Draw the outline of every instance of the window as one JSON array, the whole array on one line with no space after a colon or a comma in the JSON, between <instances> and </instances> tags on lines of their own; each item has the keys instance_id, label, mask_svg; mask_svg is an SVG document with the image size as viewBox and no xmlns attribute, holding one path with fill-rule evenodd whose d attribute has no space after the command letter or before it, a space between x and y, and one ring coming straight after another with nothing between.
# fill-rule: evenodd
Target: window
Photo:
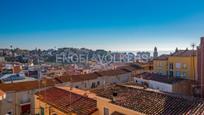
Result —
<instances>
[{"instance_id":1,"label":"window","mask_svg":"<svg viewBox=\"0 0 204 115\"><path fill-rule=\"evenodd\" d=\"M187 73L185 72L183 72L183 77L186 78Z\"/></svg>"},{"instance_id":2,"label":"window","mask_svg":"<svg viewBox=\"0 0 204 115\"><path fill-rule=\"evenodd\" d=\"M170 63L169 65L169 69L173 69L173 63Z\"/></svg>"},{"instance_id":3,"label":"window","mask_svg":"<svg viewBox=\"0 0 204 115\"><path fill-rule=\"evenodd\" d=\"M85 87L86 89L87 85L85 82Z\"/></svg>"},{"instance_id":4,"label":"window","mask_svg":"<svg viewBox=\"0 0 204 115\"><path fill-rule=\"evenodd\" d=\"M9 112L6 114L11 115L12 115L12 112Z\"/></svg>"},{"instance_id":5,"label":"window","mask_svg":"<svg viewBox=\"0 0 204 115\"><path fill-rule=\"evenodd\" d=\"M179 69L181 68L181 63L176 63L176 68Z\"/></svg>"},{"instance_id":6,"label":"window","mask_svg":"<svg viewBox=\"0 0 204 115\"><path fill-rule=\"evenodd\" d=\"M163 66L162 62L160 62L159 65L161 68Z\"/></svg>"},{"instance_id":7,"label":"window","mask_svg":"<svg viewBox=\"0 0 204 115\"><path fill-rule=\"evenodd\" d=\"M161 76L163 72L161 71L163 70L159 70L159 73Z\"/></svg>"},{"instance_id":8,"label":"window","mask_svg":"<svg viewBox=\"0 0 204 115\"><path fill-rule=\"evenodd\" d=\"M22 94L22 98L21 102L22 104L25 103L30 102L29 95L30 94L24 94L23 96Z\"/></svg>"},{"instance_id":9,"label":"window","mask_svg":"<svg viewBox=\"0 0 204 115\"><path fill-rule=\"evenodd\" d=\"M97 81L97 85L99 86L100 85L100 81Z\"/></svg>"},{"instance_id":10,"label":"window","mask_svg":"<svg viewBox=\"0 0 204 115\"><path fill-rule=\"evenodd\" d=\"M183 68L186 69L187 69L187 65L185 64L183 64Z\"/></svg>"},{"instance_id":11,"label":"window","mask_svg":"<svg viewBox=\"0 0 204 115\"><path fill-rule=\"evenodd\" d=\"M91 88L96 88L96 84L94 83L92 83Z\"/></svg>"},{"instance_id":12,"label":"window","mask_svg":"<svg viewBox=\"0 0 204 115\"><path fill-rule=\"evenodd\" d=\"M10 94L6 95L6 99L7 103L13 103L13 98L12 94L14 93L8 93Z\"/></svg>"},{"instance_id":13,"label":"window","mask_svg":"<svg viewBox=\"0 0 204 115\"><path fill-rule=\"evenodd\" d=\"M172 70L171 72L170 70L169 75L171 77L175 76L172 74L174 74Z\"/></svg>"},{"instance_id":14,"label":"window","mask_svg":"<svg viewBox=\"0 0 204 115\"><path fill-rule=\"evenodd\" d=\"M180 77L181 76L179 71L176 71L176 77Z\"/></svg>"},{"instance_id":15,"label":"window","mask_svg":"<svg viewBox=\"0 0 204 115\"><path fill-rule=\"evenodd\" d=\"M108 108L104 108L104 115L109 115L109 109Z\"/></svg>"},{"instance_id":16,"label":"window","mask_svg":"<svg viewBox=\"0 0 204 115\"><path fill-rule=\"evenodd\" d=\"M75 86L75 88L79 88L79 86Z\"/></svg>"},{"instance_id":17,"label":"window","mask_svg":"<svg viewBox=\"0 0 204 115\"><path fill-rule=\"evenodd\" d=\"M42 107L40 107L40 115L44 115L44 108Z\"/></svg>"}]
</instances>

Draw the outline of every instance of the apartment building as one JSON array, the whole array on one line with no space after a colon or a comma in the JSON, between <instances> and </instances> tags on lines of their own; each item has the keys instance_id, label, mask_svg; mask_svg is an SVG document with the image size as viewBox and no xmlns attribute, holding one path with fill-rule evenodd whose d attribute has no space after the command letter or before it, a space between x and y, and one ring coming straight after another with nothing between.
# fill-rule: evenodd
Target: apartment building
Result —
<instances>
[{"instance_id":1,"label":"apartment building","mask_svg":"<svg viewBox=\"0 0 204 115\"><path fill-rule=\"evenodd\" d=\"M156 73L163 75L168 75L168 59L169 55L164 55L166 54L162 55L154 59L153 64L153 71Z\"/></svg>"},{"instance_id":2,"label":"apartment building","mask_svg":"<svg viewBox=\"0 0 204 115\"><path fill-rule=\"evenodd\" d=\"M143 72L152 72L153 70L153 61L150 61L146 62L135 62L143 68Z\"/></svg>"},{"instance_id":3,"label":"apartment building","mask_svg":"<svg viewBox=\"0 0 204 115\"><path fill-rule=\"evenodd\" d=\"M43 80L39 81L33 81L21 82L5 84L0 84L0 88L4 93L4 98L1 98L0 103L0 115L4 115L8 114L15 115L34 114L34 94L38 91L43 89L46 88L54 86L54 81L50 80ZM0 93L1 95L1 91Z\"/></svg>"},{"instance_id":4,"label":"apartment building","mask_svg":"<svg viewBox=\"0 0 204 115\"><path fill-rule=\"evenodd\" d=\"M159 57L154 60L154 72L159 73L163 75L168 75L170 77L184 78L185 79L195 80L197 75L196 73L197 69L197 55L196 57L197 51L191 50L185 49L187 50L176 50L173 54L167 55L163 55Z\"/></svg>"},{"instance_id":5,"label":"apartment building","mask_svg":"<svg viewBox=\"0 0 204 115\"><path fill-rule=\"evenodd\" d=\"M196 54L197 51L191 50L181 50L177 51L168 58L168 66L169 64L168 68L169 72L168 73L170 77L176 76L175 77L183 78L187 79L196 80L197 63L197 59Z\"/></svg>"}]
</instances>

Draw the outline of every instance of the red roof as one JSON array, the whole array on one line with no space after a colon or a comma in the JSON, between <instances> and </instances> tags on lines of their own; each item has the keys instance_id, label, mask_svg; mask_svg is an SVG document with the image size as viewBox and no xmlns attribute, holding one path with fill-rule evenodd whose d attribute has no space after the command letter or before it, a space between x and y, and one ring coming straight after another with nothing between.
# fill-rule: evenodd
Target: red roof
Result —
<instances>
[{"instance_id":1,"label":"red roof","mask_svg":"<svg viewBox=\"0 0 204 115\"><path fill-rule=\"evenodd\" d=\"M154 59L155 60L168 60L169 55L164 55L166 54L162 55Z\"/></svg>"},{"instance_id":2,"label":"red roof","mask_svg":"<svg viewBox=\"0 0 204 115\"><path fill-rule=\"evenodd\" d=\"M193 98L185 98L180 96L176 96L171 94L155 92L154 91L150 91L143 89L136 88L123 86L119 85L111 86L110 86L103 88L99 88L92 92L96 93L98 96L112 100L113 94L113 92L117 93L117 96L115 97L116 101L110 101L110 103L116 104L116 105L131 109L132 110L145 114L150 115L204 115L204 101L203 99Z\"/></svg>"},{"instance_id":3,"label":"red roof","mask_svg":"<svg viewBox=\"0 0 204 115\"><path fill-rule=\"evenodd\" d=\"M110 76L114 76L124 74L129 73L135 70L141 69L142 68L136 65L129 65L127 66L120 67L114 70L99 71L97 72L87 74L75 75L66 75L66 74L62 76L54 78L56 79L54 80L56 80L60 83L67 82L78 82L88 80L93 80L99 78L97 77Z\"/></svg>"},{"instance_id":4,"label":"red roof","mask_svg":"<svg viewBox=\"0 0 204 115\"><path fill-rule=\"evenodd\" d=\"M88 80L93 80L99 78L97 77L106 76L111 76L123 74L130 72L134 70L140 69L139 67L131 65L127 66L126 66L113 70L102 71L93 73L78 75L66 75L59 77L57 77L53 79L48 79L40 80L40 82L36 80L37 81L28 81L15 83L7 84L0 84L0 89L6 92L7 91L22 91L36 89L44 87L53 86L56 84L60 83L69 82L78 82Z\"/></svg>"},{"instance_id":5,"label":"red roof","mask_svg":"<svg viewBox=\"0 0 204 115\"><path fill-rule=\"evenodd\" d=\"M43 91L38 92L36 95L39 96L39 99L44 102L45 102L50 105L53 106L63 112L68 113L72 112L77 114L78 115L89 115L97 111L97 105L96 100L91 99L87 97L82 96L59 88L54 87Z\"/></svg>"},{"instance_id":6,"label":"red roof","mask_svg":"<svg viewBox=\"0 0 204 115\"><path fill-rule=\"evenodd\" d=\"M179 50L170 55L173 56L196 56L197 52L196 54L197 51L191 50Z\"/></svg>"},{"instance_id":7,"label":"red roof","mask_svg":"<svg viewBox=\"0 0 204 115\"><path fill-rule=\"evenodd\" d=\"M82 81L89 80L97 79L98 75L95 73L89 73L89 74L75 75L65 75L58 77L54 78L58 81L61 81L62 83L65 82L78 82Z\"/></svg>"},{"instance_id":8,"label":"red roof","mask_svg":"<svg viewBox=\"0 0 204 115\"><path fill-rule=\"evenodd\" d=\"M5 92L10 91L23 91L36 89L45 87L54 86L56 83L57 82L51 79L43 79L45 80L36 81L38 80L34 81L30 81L20 82L14 83L4 84L0 84L0 89Z\"/></svg>"},{"instance_id":9,"label":"red roof","mask_svg":"<svg viewBox=\"0 0 204 115\"><path fill-rule=\"evenodd\" d=\"M113 76L127 73L129 72L121 69L117 69L115 70L111 70L103 71L95 72L100 76Z\"/></svg>"}]
</instances>

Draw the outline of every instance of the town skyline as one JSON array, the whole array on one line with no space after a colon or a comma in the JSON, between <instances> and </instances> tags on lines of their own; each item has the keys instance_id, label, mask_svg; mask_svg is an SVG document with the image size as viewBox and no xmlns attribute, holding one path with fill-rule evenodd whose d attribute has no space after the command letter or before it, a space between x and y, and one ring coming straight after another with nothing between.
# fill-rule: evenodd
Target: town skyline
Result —
<instances>
[{"instance_id":1,"label":"town skyline","mask_svg":"<svg viewBox=\"0 0 204 115\"><path fill-rule=\"evenodd\" d=\"M0 115L190 115L204 115L204 25L203 21L204 17L204 0L115 0L9 0L0 0Z\"/></svg>"}]
</instances>

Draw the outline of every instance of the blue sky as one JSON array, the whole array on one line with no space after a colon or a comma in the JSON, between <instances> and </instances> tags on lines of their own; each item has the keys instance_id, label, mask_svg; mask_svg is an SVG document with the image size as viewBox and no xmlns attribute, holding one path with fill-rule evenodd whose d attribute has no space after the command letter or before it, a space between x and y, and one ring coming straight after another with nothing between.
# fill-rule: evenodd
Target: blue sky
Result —
<instances>
[{"instance_id":1,"label":"blue sky","mask_svg":"<svg viewBox=\"0 0 204 115\"><path fill-rule=\"evenodd\" d=\"M15 47L31 49L38 48L47 49L57 47L77 47L79 48L84 47L94 49L103 49L117 51L152 50L156 45L159 50L173 50L177 47L182 48L190 47L190 43L194 42L198 45L200 36L204 36L204 0L0 0L0 48L8 48L11 43Z\"/></svg>"}]
</instances>

